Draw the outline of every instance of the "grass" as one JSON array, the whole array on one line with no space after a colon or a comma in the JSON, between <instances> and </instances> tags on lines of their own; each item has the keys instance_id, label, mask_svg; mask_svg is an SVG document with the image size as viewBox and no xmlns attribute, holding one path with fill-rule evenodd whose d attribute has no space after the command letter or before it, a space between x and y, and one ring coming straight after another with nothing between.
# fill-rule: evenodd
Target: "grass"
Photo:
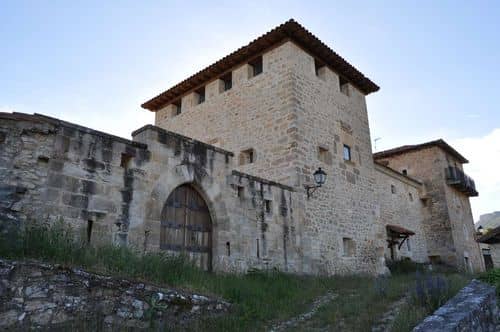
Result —
<instances>
[{"instance_id":1,"label":"grass","mask_svg":"<svg viewBox=\"0 0 500 332\"><path fill-rule=\"evenodd\" d=\"M0 257L15 259L36 259L65 265L81 267L89 271L136 279L161 285L181 288L197 292L219 296L232 303L233 307L231 314L216 318L206 318L195 323L190 329L202 331L259 331L269 329L274 323L291 318L307 310L314 299L330 291L338 295L335 300L321 308L306 327L327 327L332 330L367 331L392 303L400 298L409 291L415 282L415 273L401 273L411 266L400 267L400 272L394 272L391 278L374 278L365 276L347 277L319 277L291 275L275 271L245 275L210 273L202 271L182 257L174 257L159 253L142 253L131 248L119 247L111 245L90 246L75 239L73 231L60 221L49 227L45 226L27 227L15 236L3 236L0 240ZM427 307L420 315L418 310L402 310L403 316L397 318L398 322L407 319L414 325L429 312ZM468 278L449 273L446 278L458 278L465 283Z\"/></svg>"},{"instance_id":2,"label":"grass","mask_svg":"<svg viewBox=\"0 0 500 332\"><path fill-rule=\"evenodd\" d=\"M494 268L496 269L491 269L485 272L479 276L479 279L492 285L495 286L496 290L497 296L500 296L500 268Z\"/></svg>"}]
</instances>

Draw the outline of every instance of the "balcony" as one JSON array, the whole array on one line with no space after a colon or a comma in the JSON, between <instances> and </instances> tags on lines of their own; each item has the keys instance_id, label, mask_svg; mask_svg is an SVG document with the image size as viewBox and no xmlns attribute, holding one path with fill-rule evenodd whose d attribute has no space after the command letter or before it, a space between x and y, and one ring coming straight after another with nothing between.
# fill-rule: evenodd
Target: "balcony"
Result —
<instances>
[{"instance_id":1,"label":"balcony","mask_svg":"<svg viewBox=\"0 0 500 332\"><path fill-rule=\"evenodd\" d=\"M459 168L450 166L450 167L445 168L446 180L449 185L454 187L458 190L464 193L469 196L473 197L478 196L478 192L476 191L475 182L460 169Z\"/></svg>"}]
</instances>

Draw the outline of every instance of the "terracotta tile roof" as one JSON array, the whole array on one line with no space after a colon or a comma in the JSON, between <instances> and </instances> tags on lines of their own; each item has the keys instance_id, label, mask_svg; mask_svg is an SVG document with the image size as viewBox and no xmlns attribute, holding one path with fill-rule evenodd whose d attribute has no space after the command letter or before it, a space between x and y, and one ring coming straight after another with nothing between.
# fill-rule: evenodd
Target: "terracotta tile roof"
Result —
<instances>
[{"instance_id":1,"label":"terracotta tile roof","mask_svg":"<svg viewBox=\"0 0 500 332\"><path fill-rule=\"evenodd\" d=\"M462 163L468 163L468 160L442 139L436 140L420 144L412 145L406 145L399 147L379 152L372 154L375 160L381 159L392 156L402 154L409 152L437 146L444 150L446 152L458 159Z\"/></svg>"},{"instance_id":2,"label":"terracotta tile roof","mask_svg":"<svg viewBox=\"0 0 500 332\"><path fill-rule=\"evenodd\" d=\"M315 36L297 22L291 19L225 57L188 78L141 105L142 107L151 111L156 111L164 106L197 87L207 83L213 79L221 75L235 66L251 60L251 58L257 55L287 39L290 39L323 62L354 85L364 93L367 94L378 91L379 87L350 64Z\"/></svg>"}]
</instances>

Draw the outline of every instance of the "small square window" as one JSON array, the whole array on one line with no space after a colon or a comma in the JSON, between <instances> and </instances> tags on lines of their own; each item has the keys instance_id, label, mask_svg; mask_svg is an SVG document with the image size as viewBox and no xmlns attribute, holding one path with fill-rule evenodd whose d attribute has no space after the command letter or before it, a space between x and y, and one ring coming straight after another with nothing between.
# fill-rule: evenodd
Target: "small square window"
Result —
<instances>
[{"instance_id":1,"label":"small square window","mask_svg":"<svg viewBox=\"0 0 500 332\"><path fill-rule=\"evenodd\" d=\"M219 78L222 80L223 84L223 91L226 91L231 89L232 87L232 72L230 72Z\"/></svg>"},{"instance_id":2,"label":"small square window","mask_svg":"<svg viewBox=\"0 0 500 332\"><path fill-rule=\"evenodd\" d=\"M254 149L249 149L241 151L239 158L239 164L241 165L250 164L254 162L255 160L255 154Z\"/></svg>"},{"instance_id":3,"label":"small square window","mask_svg":"<svg viewBox=\"0 0 500 332\"><path fill-rule=\"evenodd\" d=\"M204 102L205 100L205 87L203 87L195 91L198 97L197 103L200 104Z\"/></svg>"},{"instance_id":4,"label":"small square window","mask_svg":"<svg viewBox=\"0 0 500 332\"><path fill-rule=\"evenodd\" d=\"M343 149L343 156L344 160L349 161L351 161L351 148L347 145L344 144Z\"/></svg>"},{"instance_id":5,"label":"small square window","mask_svg":"<svg viewBox=\"0 0 500 332\"><path fill-rule=\"evenodd\" d=\"M391 193L394 194L396 193L396 187L393 185L391 185Z\"/></svg>"},{"instance_id":6,"label":"small square window","mask_svg":"<svg viewBox=\"0 0 500 332\"><path fill-rule=\"evenodd\" d=\"M349 82L344 78L340 76L339 77L339 84L340 92L348 96L349 96Z\"/></svg>"},{"instance_id":7,"label":"small square window","mask_svg":"<svg viewBox=\"0 0 500 332\"><path fill-rule=\"evenodd\" d=\"M407 171L408 170L404 169L402 170L402 174L406 176L407 175Z\"/></svg>"},{"instance_id":8,"label":"small square window","mask_svg":"<svg viewBox=\"0 0 500 332\"><path fill-rule=\"evenodd\" d=\"M249 77L254 77L262 73L263 71L263 61L262 56L259 56L248 63L251 67L251 76Z\"/></svg>"}]
</instances>

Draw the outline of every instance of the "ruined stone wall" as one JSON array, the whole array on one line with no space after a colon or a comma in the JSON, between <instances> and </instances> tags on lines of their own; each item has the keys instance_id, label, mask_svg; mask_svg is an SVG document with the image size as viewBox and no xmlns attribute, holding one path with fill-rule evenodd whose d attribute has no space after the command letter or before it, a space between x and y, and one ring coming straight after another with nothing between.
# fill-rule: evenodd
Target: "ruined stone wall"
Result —
<instances>
[{"instance_id":1,"label":"ruined stone wall","mask_svg":"<svg viewBox=\"0 0 500 332\"><path fill-rule=\"evenodd\" d=\"M294 118L292 112L292 69L289 64L294 48L292 42L287 42L263 54L263 72L255 77L249 77L250 68L248 64L237 65L232 71L232 89L223 92L220 79L211 82L205 86L205 102L197 104L195 91L182 97L182 113L174 116L171 104L156 112L155 125L223 148L234 152L236 157L235 166L238 170L290 185L292 171L291 162L292 158L291 149L294 143L293 135L296 129L293 125ZM254 149L254 163L239 166L238 158L240 151Z\"/></svg>"},{"instance_id":2,"label":"ruined stone wall","mask_svg":"<svg viewBox=\"0 0 500 332\"><path fill-rule=\"evenodd\" d=\"M479 247L474 238L474 226L468 197L446 184L445 168L452 165L461 168L461 164L438 147L431 147L377 160L388 163L387 166L398 171L407 170L407 174L423 182L426 190L426 205L427 215L424 225L427 241L429 256L437 256L444 262L462 269L471 269L475 271L484 271L484 264ZM468 257L469 267L466 266L466 261L464 257Z\"/></svg>"},{"instance_id":3,"label":"ruined stone wall","mask_svg":"<svg viewBox=\"0 0 500 332\"><path fill-rule=\"evenodd\" d=\"M496 268L500 268L500 244L488 244L487 246L490 250L491 256L493 263L493 267Z\"/></svg>"},{"instance_id":4,"label":"ruined stone wall","mask_svg":"<svg viewBox=\"0 0 500 332\"><path fill-rule=\"evenodd\" d=\"M339 274L354 273L378 273L384 270L383 257L384 239L375 218L375 180L365 96L351 84L340 87L338 74L326 67L315 70L314 58L295 45L291 62L293 77L293 93L296 104L294 110L296 129L294 137L296 142L294 166L296 171L296 186L301 189L305 185L313 184L312 174L318 167L322 167L328 175L325 185L317 190L309 200L304 193L300 208L303 223L302 248L307 259L307 269ZM344 160L342 152L344 143L350 147L352 158L348 161Z\"/></svg>"},{"instance_id":5,"label":"ruined stone wall","mask_svg":"<svg viewBox=\"0 0 500 332\"><path fill-rule=\"evenodd\" d=\"M423 225L425 218L425 207L420 198L423 191L423 185L386 167L375 164L377 205L378 205L377 212L378 221L384 228L388 225L396 225L412 231L416 234L411 236L399 249L395 249L396 253L396 259L410 258L413 261L424 263L428 261L427 248L427 244ZM386 260L391 259L391 252L386 244L385 251Z\"/></svg>"},{"instance_id":6,"label":"ruined stone wall","mask_svg":"<svg viewBox=\"0 0 500 332\"><path fill-rule=\"evenodd\" d=\"M301 263L296 244L300 236L295 231L294 207L297 203L292 188L264 179L233 171L233 153L151 126L146 126L133 133L134 142L58 120L38 115L1 114L0 131L4 138L0 144L0 185L2 197L2 226L4 218L10 218L18 224L28 220L38 222L62 220L73 226L82 239L90 238L91 243L106 242L131 245L141 250L159 250L161 212L170 193L181 184L189 184L200 193L208 205L212 222L212 244L213 268L217 270L242 272L252 267L264 268L277 267L284 270L301 272ZM238 196L238 187L243 188L243 197ZM227 251L228 242L232 250Z\"/></svg>"}]
</instances>

